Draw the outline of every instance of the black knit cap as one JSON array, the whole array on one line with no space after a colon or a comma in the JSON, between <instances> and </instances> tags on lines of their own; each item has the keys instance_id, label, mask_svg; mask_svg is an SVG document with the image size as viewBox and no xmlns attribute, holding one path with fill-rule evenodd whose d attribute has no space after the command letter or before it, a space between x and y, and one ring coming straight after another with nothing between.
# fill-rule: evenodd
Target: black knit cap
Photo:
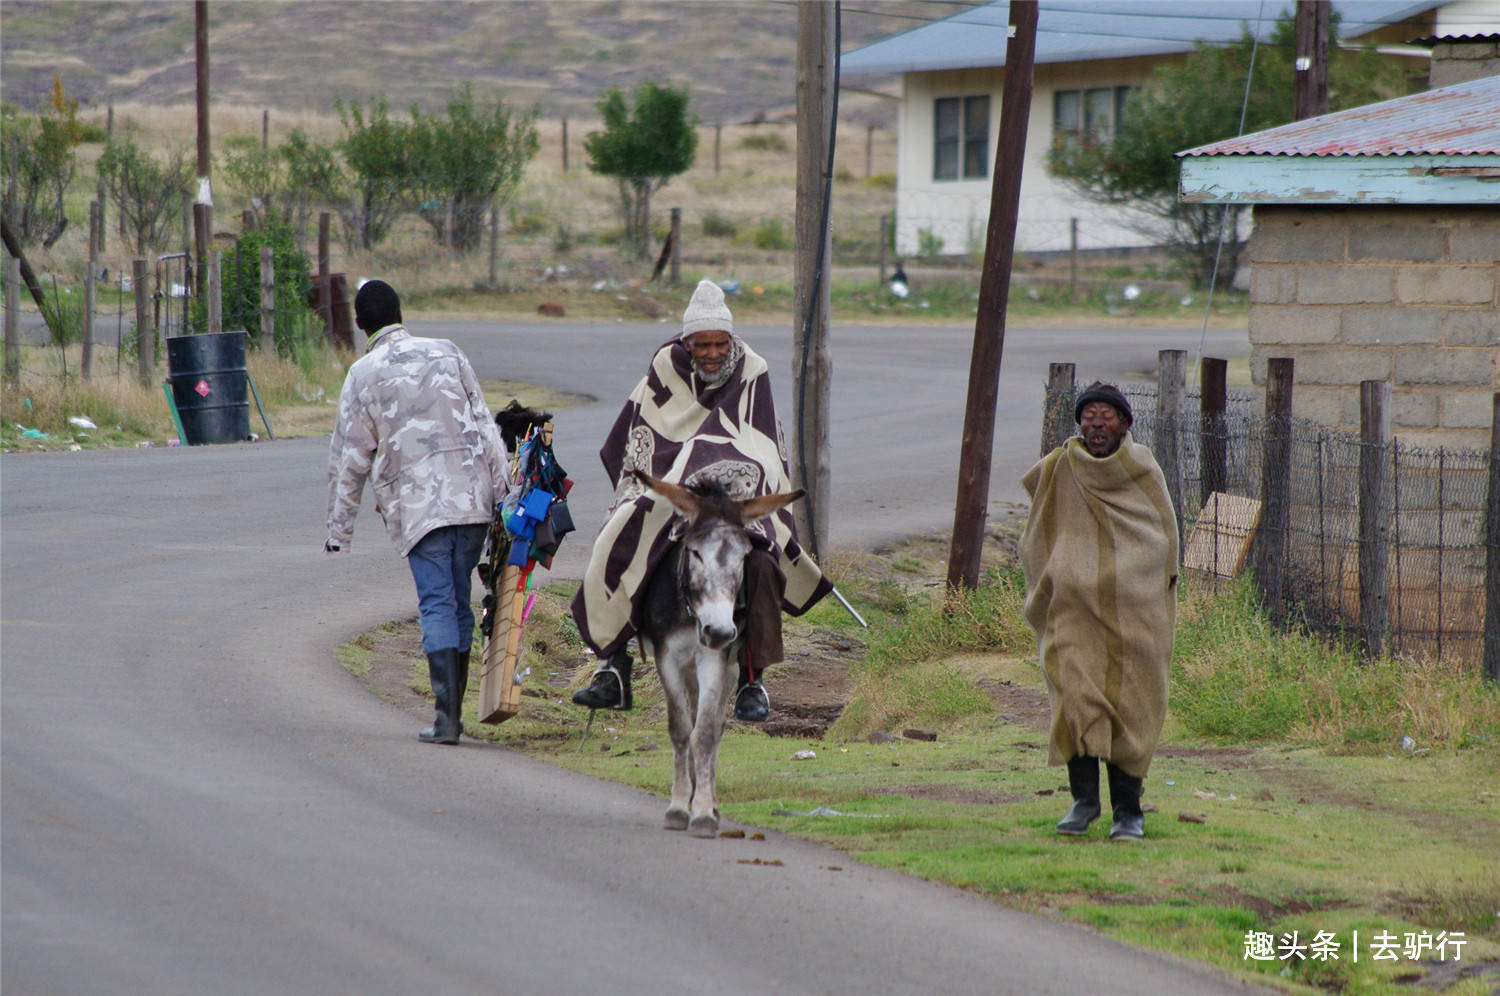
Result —
<instances>
[{"instance_id":1,"label":"black knit cap","mask_svg":"<svg viewBox=\"0 0 1500 996\"><path fill-rule=\"evenodd\" d=\"M1112 405L1127 424L1133 424L1133 413L1128 402L1123 394L1116 386L1099 381L1095 381L1080 394L1075 405L1075 422L1081 422L1081 414L1084 407L1091 402L1103 402Z\"/></svg>"},{"instance_id":2,"label":"black knit cap","mask_svg":"<svg viewBox=\"0 0 1500 996\"><path fill-rule=\"evenodd\" d=\"M367 333L373 333L386 326L403 322L399 294L387 283L378 279L371 279L362 284L356 294L354 304L357 326Z\"/></svg>"}]
</instances>

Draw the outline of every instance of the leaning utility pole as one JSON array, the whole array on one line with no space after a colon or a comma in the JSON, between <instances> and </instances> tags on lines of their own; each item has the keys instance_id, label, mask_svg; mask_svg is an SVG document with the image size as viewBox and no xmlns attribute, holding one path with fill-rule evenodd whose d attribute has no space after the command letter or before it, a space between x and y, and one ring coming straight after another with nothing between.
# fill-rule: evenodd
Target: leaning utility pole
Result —
<instances>
[{"instance_id":1,"label":"leaning utility pole","mask_svg":"<svg viewBox=\"0 0 1500 996\"><path fill-rule=\"evenodd\" d=\"M1294 25L1295 45L1294 96L1294 121L1327 113L1328 108L1328 63L1330 0L1297 0Z\"/></svg>"},{"instance_id":2,"label":"leaning utility pole","mask_svg":"<svg viewBox=\"0 0 1500 996\"><path fill-rule=\"evenodd\" d=\"M829 284L825 272L829 255L830 233L826 208L830 189L835 65L838 55L835 41L837 6L818 0L800 0L798 7L797 122L797 158L794 281L794 324L792 371L794 436L791 468L793 485L807 490L808 497L792 506L802 542L816 558L827 549L831 473L829 447L829 387L831 364L828 346Z\"/></svg>"},{"instance_id":3,"label":"leaning utility pole","mask_svg":"<svg viewBox=\"0 0 1500 996\"><path fill-rule=\"evenodd\" d=\"M1006 55L1000 129L970 371L947 580L950 591L977 587L989 491L1000 366L1033 79L1035 42L1038 13L1038 0L1011 0L1009 7L1010 29Z\"/></svg>"}]
</instances>

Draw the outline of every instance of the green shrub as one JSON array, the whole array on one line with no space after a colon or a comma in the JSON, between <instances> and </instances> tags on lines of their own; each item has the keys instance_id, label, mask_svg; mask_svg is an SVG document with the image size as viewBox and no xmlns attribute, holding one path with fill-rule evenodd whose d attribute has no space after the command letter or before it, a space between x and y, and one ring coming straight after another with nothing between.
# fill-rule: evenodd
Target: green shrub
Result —
<instances>
[{"instance_id":1,"label":"green shrub","mask_svg":"<svg viewBox=\"0 0 1500 996\"><path fill-rule=\"evenodd\" d=\"M792 248L793 240L785 224L780 218L769 218L758 223L754 229L738 235L735 240L736 245L748 244L754 248L762 250L786 250Z\"/></svg>"},{"instance_id":2,"label":"green shrub","mask_svg":"<svg viewBox=\"0 0 1500 996\"><path fill-rule=\"evenodd\" d=\"M778 132L761 133L757 132L744 137L739 144L741 148L762 151L783 152L787 151L787 145L782 135Z\"/></svg>"},{"instance_id":3,"label":"green shrub","mask_svg":"<svg viewBox=\"0 0 1500 996\"><path fill-rule=\"evenodd\" d=\"M734 238L738 231L738 228L733 221L721 215L717 211L711 210L702 218L702 233L705 237L718 238Z\"/></svg>"}]
</instances>

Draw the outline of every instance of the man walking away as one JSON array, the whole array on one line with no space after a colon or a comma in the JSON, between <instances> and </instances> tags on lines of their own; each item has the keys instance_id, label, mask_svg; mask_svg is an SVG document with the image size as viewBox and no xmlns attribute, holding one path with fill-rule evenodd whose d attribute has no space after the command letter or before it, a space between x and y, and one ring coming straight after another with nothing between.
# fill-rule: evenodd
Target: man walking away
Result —
<instances>
[{"instance_id":1,"label":"man walking away","mask_svg":"<svg viewBox=\"0 0 1500 996\"><path fill-rule=\"evenodd\" d=\"M496 504L510 491L509 459L473 369L462 352L450 341L412 336L403 326L399 296L384 280L369 280L360 287L355 298L356 323L368 336L364 355L350 367L341 391L337 423L331 439L326 552L348 548L366 479L390 537L409 564L417 592L422 637L435 703L435 723L418 734L424 743L458 744L474 627L470 584Z\"/></svg>"}]
</instances>

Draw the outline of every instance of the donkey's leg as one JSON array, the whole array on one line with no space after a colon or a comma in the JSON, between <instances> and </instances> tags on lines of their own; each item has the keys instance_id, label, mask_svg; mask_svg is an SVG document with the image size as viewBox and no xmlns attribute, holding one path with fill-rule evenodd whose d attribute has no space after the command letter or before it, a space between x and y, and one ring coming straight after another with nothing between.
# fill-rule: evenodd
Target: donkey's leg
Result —
<instances>
[{"instance_id":1,"label":"donkey's leg","mask_svg":"<svg viewBox=\"0 0 1500 996\"><path fill-rule=\"evenodd\" d=\"M725 723L725 712L731 687L730 674L732 659L724 650L716 651L700 646L697 650L696 668L698 687L695 715L691 739L691 756L695 789L692 802L690 830L696 837L713 837L717 835L719 820L716 786L716 767L718 750Z\"/></svg>"},{"instance_id":2,"label":"donkey's leg","mask_svg":"<svg viewBox=\"0 0 1500 996\"><path fill-rule=\"evenodd\" d=\"M688 828L690 818L689 809L693 795L690 740L693 724L695 675L690 677L696 635L690 628L684 633L671 634L656 645L655 662L667 707L670 739L672 743L674 771L672 791L664 825L666 829L681 830Z\"/></svg>"}]
</instances>

